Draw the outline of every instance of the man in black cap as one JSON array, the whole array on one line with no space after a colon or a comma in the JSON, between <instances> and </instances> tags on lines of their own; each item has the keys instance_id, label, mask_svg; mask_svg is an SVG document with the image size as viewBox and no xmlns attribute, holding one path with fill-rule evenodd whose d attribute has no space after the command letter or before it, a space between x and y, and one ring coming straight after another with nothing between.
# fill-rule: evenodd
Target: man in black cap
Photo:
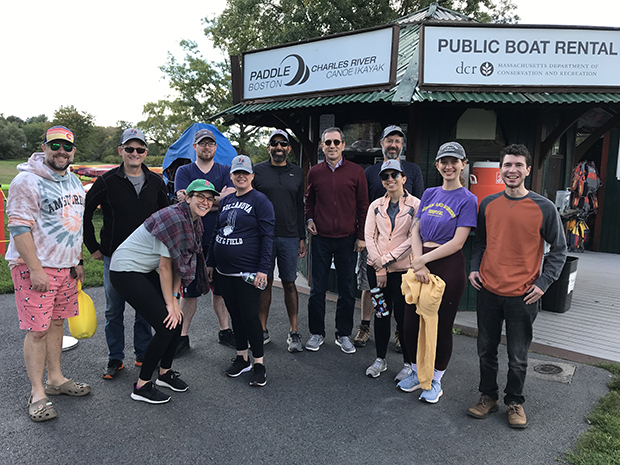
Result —
<instances>
[{"instance_id":1,"label":"man in black cap","mask_svg":"<svg viewBox=\"0 0 620 465\"><path fill-rule=\"evenodd\" d=\"M370 203L386 194L379 175L382 164L391 159L399 159L403 149L404 133L400 126L390 125L383 130L380 142L382 148L383 160L366 168L365 172L367 180ZM370 321L372 314L372 307L366 271L367 251L365 250L358 255L357 278L358 289L362 291L361 304L361 322L353 343L358 347L364 347L370 336ZM405 189L414 196L420 199L424 191L424 184L421 169L416 163L400 160L406 178ZM396 331L396 350L400 352L400 341ZM398 378L407 375L406 370L396 377Z\"/></svg>"},{"instance_id":2,"label":"man in black cap","mask_svg":"<svg viewBox=\"0 0 620 465\"><path fill-rule=\"evenodd\" d=\"M304 211L304 173L302 168L286 161L291 149L288 133L279 129L272 132L268 142L269 160L254 166L255 177L253 183L255 188L266 195L274 206L276 223L271 264L267 287L261 294L259 314L263 330L263 343L268 343L270 339L266 326L271 300L271 290L273 282L275 264L277 259L278 270L284 292L285 302L290 324L290 330L287 340L289 352L301 352L303 348L301 337L297 330L298 304L298 294L295 284L298 258L304 257L306 253Z\"/></svg>"},{"instance_id":3,"label":"man in black cap","mask_svg":"<svg viewBox=\"0 0 620 465\"><path fill-rule=\"evenodd\" d=\"M106 322L105 329L109 360L103 379L114 379L124 367L124 315L125 301L112 287L109 277L110 258L118 246L153 213L169 204L166 188L160 176L150 171L143 162L149 152L143 132L134 128L129 128L122 133L118 150L123 162L118 168L114 168L98 178L87 193L84 216L84 242L93 258L104 262L104 286L106 301ZM151 338L151 327L143 317L136 313L134 325L134 337L135 365L141 366L144 353ZM97 242L92 220L93 214L100 205L103 216L103 226L100 233L101 243Z\"/></svg>"},{"instance_id":4,"label":"man in black cap","mask_svg":"<svg viewBox=\"0 0 620 465\"><path fill-rule=\"evenodd\" d=\"M214 161L217 145L216 137L211 130L205 128L200 130L195 134L193 147L196 151L196 162L179 167L175 175L175 190L178 201L183 201L185 194L185 189L194 179L205 179L212 183L220 194L216 199L210 212L202 218L204 229L202 243L205 255L207 251L215 224L220 200L225 196L235 191L234 187L230 178L230 167ZM195 281L183 290L183 296L180 301L180 306L184 316L182 326L181 339L175 356L180 356L190 348L188 332L193 317L197 308L197 299L200 295L196 289ZM216 281L214 280L212 290L212 304L218 320L219 328L218 341L235 348L234 336L229 324L229 316L223 298Z\"/></svg>"}]
</instances>

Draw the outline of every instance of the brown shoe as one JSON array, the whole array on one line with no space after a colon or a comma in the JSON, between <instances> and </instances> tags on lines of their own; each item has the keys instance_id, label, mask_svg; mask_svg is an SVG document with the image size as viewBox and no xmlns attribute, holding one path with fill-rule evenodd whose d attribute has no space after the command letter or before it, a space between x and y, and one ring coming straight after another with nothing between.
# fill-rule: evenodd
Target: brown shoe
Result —
<instances>
[{"instance_id":1,"label":"brown shoe","mask_svg":"<svg viewBox=\"0 0 620 465\"><path fill-rule=\"evenodd\" d=\"M370 326L360 325L357 333L353 341L354 345L357 347L364 347L368 341L370 337Z\"/></svg>"},{"instance_id":2,"label":"brown shoe","mask_svg":"<svg viewBox=\"0 0 620 465\"><path fill-rule=\"evenodd\" d=\"M467 414L472 417L479 419L483 419L487 417L489 413L496 412L499 408L498 404L498 400L495 400L486 395L483 394L478 401L473 407L469 408Z\"/></svg>"},{"instance_id":3,"label":"brown shoe","mask_svg":"<svg viewBox=\"0 0 620 465\"><path fill-rule=\"evenodd\" d=\"M513 428L523 429L527 427L527 419L523 408L521 404L512 403L507 406L508 414L508 418L509 426Z\"/></svg>"}]
</instances>

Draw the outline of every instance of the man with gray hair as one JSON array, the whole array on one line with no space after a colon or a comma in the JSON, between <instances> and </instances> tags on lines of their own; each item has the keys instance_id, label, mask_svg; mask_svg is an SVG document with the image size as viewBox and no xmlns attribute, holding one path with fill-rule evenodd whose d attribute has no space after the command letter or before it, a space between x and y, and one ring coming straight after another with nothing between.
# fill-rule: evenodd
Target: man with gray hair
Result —
<instances>
[{"instance_id":1,"label":"man with gray hair","mask_svg":"<svg viewBox=\"0 0 620 465\"><path fill-rule=\"evenodd\" d=\"M305 209L307 228L312 236L310 251L311 288L308 306L309 327L311 336L306 345L307 350L318 351L325 338L325 298L330 267L333 259L336 269L338 288L338 298L336 310L336 343L347 354L353 353L357 350L349 338L352 330L355 299L355 268L357 253L365 248L364 229L368 206L368 188L363 169L358 165L345 159L343 155L345 144L344 135L338 127L331 127L323 132L321 146L326 159L309 170Z\"/></svg>"}]
</instances>

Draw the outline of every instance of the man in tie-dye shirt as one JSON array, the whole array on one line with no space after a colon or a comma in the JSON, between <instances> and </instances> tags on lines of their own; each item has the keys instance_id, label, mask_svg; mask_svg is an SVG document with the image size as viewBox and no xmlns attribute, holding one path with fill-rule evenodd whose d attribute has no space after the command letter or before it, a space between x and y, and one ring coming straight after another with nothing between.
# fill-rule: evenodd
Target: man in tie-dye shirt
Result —
<instances>
[{"instance_id":1,"label":"man in tie-dye shirt","mask_svg":"<svg viewBox=\"0 0 620 465\"><path fill-rule=\"evenodd\" d=\"M44 153L34 153L26 163L17 166L19 173L11 183L6 210L11 239L6 256L13 278L20 329L26 330L24 346L24 359L31 387L28 409L32 421L47 421L58 415L48 396L61 394L80 396L90 393L90 386L65 378L61 370L61 357L64 319L78 314L76 279L83 282L84 276L82 257L82 227L85 193L80 180L67 169L74 159L75 149L73 133L62 125L47 129L42 147ZM46 367L48 374L47 384L43 386L43 374Z\"/></svg>"}]
</instances>

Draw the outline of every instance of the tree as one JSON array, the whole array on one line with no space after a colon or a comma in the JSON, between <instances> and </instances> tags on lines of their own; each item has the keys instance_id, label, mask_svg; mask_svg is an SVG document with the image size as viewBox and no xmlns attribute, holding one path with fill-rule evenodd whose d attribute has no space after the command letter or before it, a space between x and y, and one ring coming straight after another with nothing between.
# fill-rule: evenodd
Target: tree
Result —
<instances>
[{"instance_id":1,"label":"tree","mask_svg":"<svg viewBox=\"0 0 620 465\"><path fill-rule=\"evenodd\" d=\"M91 137L94 131L94 118L91 114L84 112L80 112L73 106L61 106L54 114L54 118L49 127L59 125L65 126L73 132L75 136L75 144L77 148L76 153L76 161L80 161L89 160L94 158L98 158L91 141Z\"/></svg>"},{"instance_id":2,"label":"tree","mask_svg":"<svg viewBox=\"0 0 620 465\"><path fill-rule=\"evenodd\" d=\"M23 121L15 116L10 116L6 118L0 113L0 159L11 159L23 157L25 154L24 147L26 143L26 138L22 129L18 121Z\"/></svg>"}]
</instances>

